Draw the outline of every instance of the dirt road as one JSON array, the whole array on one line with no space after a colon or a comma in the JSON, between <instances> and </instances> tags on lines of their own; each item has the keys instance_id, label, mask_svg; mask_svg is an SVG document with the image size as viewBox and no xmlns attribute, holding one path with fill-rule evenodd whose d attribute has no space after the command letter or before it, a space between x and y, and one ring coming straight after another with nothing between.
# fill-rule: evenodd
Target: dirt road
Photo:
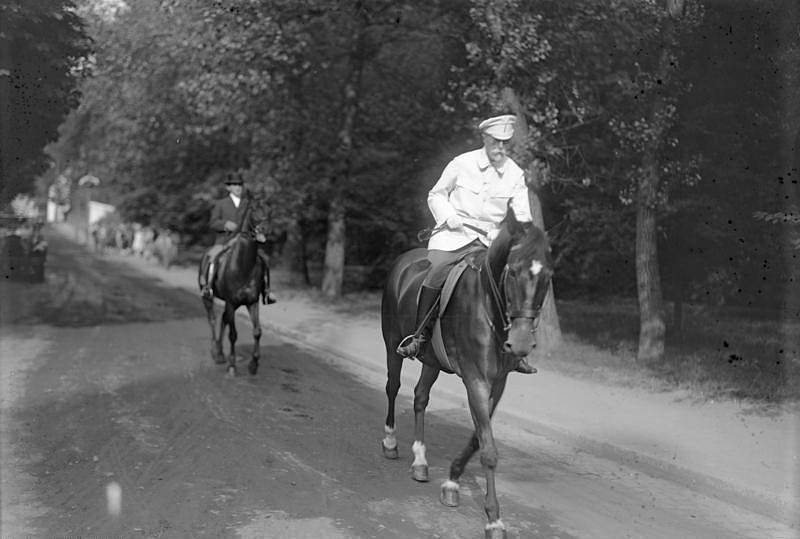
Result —
<instances>
[{"instance_id":1,"label":"dirt road","mask_svg":"<svg viewBox=\"0 0 800 539\"><path fill-rule=\"evenodd\" d=\"M449 460L470 436L469 417L462 408L446 409L428 417L428 452L432 481L423 485L409 479L412 415L409 401L399 402L400 461L385 461L379 450L385 407L383 387L368 387L326 359L267 333L262 339L261 368L257 376L224 377L224 366L213 365L209 357L207 328L198 297L146 278L128 267L93 257L77 246L54 237L45 284L2 283L0 291L0 353L2 357L2 524L1 537L348 538L483 538L482 479L477 461L471 465L462 482L462 505L453 510L438 503L439 483L446 478ZM511 538L678 538L796 537L793 529L673 483L669 477L650 477L540 436L506 430L499 434L501 463L498 484L502 514ZM247 327L239 326L244 355L250 342Z\"/></svg>"}]
</instances>

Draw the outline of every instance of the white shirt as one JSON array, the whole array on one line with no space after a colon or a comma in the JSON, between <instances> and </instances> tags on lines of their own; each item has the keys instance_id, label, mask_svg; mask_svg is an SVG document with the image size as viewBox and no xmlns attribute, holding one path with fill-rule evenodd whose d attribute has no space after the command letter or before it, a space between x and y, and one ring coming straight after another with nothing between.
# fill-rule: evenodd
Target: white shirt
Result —
<instances>
[{"instance_id":1,"label":"white shirt","mask_svg":"<svg viewBox=\"0 0 800 539\"><path fill-rule=\"evenodd\" d=\"M527 188L524 181L524 171L509 157L499 170L492 166L484 148L458 155L446 166L440 178L429 192L427 201L437 227L445 225L445 228L431 236L427 248L449 251L455 250L478 238L486 245L490 244L490 238L494 238L501 222L505 215L509 201L518 221L532 221ZM454 230L447 228L444 222L453 215L458 215L464 223L469 223L489 233L489 237L464 227Z\"/></svg>"},{"instance_id":2,"label":"white shirt","mask_svg":"<svg viewBox=\"0 0 800 539\"><path fill-rule=\"evenodd\" d=\"M234 207L238 208L241 201L241 197L238 197L232 194L229 194L230 197L234 205Z\"/></svg>"}]
</instances>

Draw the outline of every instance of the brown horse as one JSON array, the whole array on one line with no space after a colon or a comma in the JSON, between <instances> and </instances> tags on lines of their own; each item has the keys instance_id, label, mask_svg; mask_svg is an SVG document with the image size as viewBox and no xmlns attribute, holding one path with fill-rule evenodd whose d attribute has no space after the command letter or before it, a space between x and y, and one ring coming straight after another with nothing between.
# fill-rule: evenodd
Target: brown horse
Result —
<instances>
[{"instance_id":1,"label":"brown horse","mask_svg":"<svg viewBox=\"0 0 800 539\"><path fill-rule=\"evenodd\" d=\"M428 474L424 438L424 416L431 388L441 371L458 373L464 383L475 430L467 445L451 463L449 477L442 485L441 502L449 506L458 506L458 481L472 455L478 450L486 481L485 511L488 518L485 533L487 538L504 538L506 534L500 515L495 486L495 472L498 456L490 420L505 388L507 376L514 368L519 357L527 355L535 345L534 333L537 321L552 275L552 265L548 240L544 232L530 223L519 223L510 208L496 238L488 249L468 255L467 265L453 287L433 334L439 332L447 359L442 360L429 341L421 352L422 371L414 392L415 425L412 472L416 481L428 481ZM385 457L394 459L398 457L395 424L395 400L399 390L403 358L395 351L402 338L414 331L417 295L429 265L424 247L403 253L393 265L388 276L382 299L382 331L386 348L388 377L386 388L388 408L382 445Z\"/></svg>"},{"instance_id":2,"label":"brown horse","mask_svg":"<svg viewBox=\"0 0 800 539\"><path fill-rule=\"evenodd\" d=\"M259 299L265 291L264 276L269 274L269 269L258 255L259 245L267 242L267 224L266 213L254 206L252 198L247 198L245 210L237 233L227 242L226 248L217 261L218 266L211 284L214 297L224 301L224 310L220 319L219 332L216 328L216 316L214 310L214 299L202 297L212 335L211 356L217 364L225 363L222 342L224 331L228 328L229 351L227 373L230 377L237 374L235 345L238 335L235 322L235 311L242 306L246 306L253 330L254 345L248 371L252 376L257 373L260 356L260 339L262 332L259 317ZM198 286L201 276L206 274L210 260L207 251L201 260L198 273Z\"/></svg>"}]
</instances>

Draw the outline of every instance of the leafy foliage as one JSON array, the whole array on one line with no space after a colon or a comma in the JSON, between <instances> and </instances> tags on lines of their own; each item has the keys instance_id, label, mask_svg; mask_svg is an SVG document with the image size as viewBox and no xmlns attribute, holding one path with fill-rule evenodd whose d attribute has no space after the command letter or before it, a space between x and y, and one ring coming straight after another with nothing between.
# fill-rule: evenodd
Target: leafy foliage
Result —
<instances>
[{"instance_id":1,"label":"leafy foliage","mask_svg":"<svg viewBox=\"0 0 800 539\"><path fill-rule=\"evenodd\" d=\"M79 95L76 90L76 84L84 69L89 43L82 21L75 12L74 5L70 0L12 0L0 4L0 114L2 118L0 125L0 201L7 202L19 193L31 193L35 187L34 178L48 168L49 162L43 150L46 144L57 138L57 130L70 108L77 105Z\"/></svg>"},{"instance_id":2,"label":"leafy foliage","mask_svg":"<svg viewBox=\"0 0 800 539\"><path fill-rule=\"evenodd\" d=\"M228 171L241 171L251 191L271 200L277 228L302 228L310 257L322 257L331 202L342 201L348 230L347 262L383 267L401 250L414 245L416 231L431 224L424 197L445 164L455 153L476 147L475 124L486 115L513 109L524 121L513 155L535 181L558 258L557 287L561 295L635 291L634 250L635 211L645 149L655 155L660 182L648 202L658 214L661 264L669 295L687 292L688 298L726 300L780 295L776 288L752 287L762 276L766 250L780 249L768 222L752 220L753 210L780 212L777 182L763 180L777 177L777 96L773 44L767 40L779 14L751 1L690 3L663 57L667 13L661 2L646 0L557 0L388 1L280 0L201 3L190 0L140 0L110 14L82 4L81 12L96 46L84 65L80 106L62 123L59 142L49 148L58 169L74 180L89 172L103 180L98 192L121 209L126 219L175 228L201 243L210 200L222 194L221 180ZM657 99L664 105L657 116L650 114ZM548 174L533 173L545 161ZM659 80L666 67L674 77Z\"/></svg>"}]
</instances>

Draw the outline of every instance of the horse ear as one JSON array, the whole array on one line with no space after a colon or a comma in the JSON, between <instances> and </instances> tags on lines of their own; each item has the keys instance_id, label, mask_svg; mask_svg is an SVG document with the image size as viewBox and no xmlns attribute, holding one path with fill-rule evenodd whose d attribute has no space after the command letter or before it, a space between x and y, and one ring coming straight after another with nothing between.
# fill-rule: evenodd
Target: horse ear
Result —
<instances>
[{"instance_id":1,"label":"horse ear","mask_svg":"<svg viewBox=\"0 0 800 539\"><path fill-rule=\"evenodd\" d=\"M507 224L510 232L514 234L521 226L520 222L518 221L510 200L508 201L507 207L507 211L504 220Z\"/></svg>"}]
</instances>

